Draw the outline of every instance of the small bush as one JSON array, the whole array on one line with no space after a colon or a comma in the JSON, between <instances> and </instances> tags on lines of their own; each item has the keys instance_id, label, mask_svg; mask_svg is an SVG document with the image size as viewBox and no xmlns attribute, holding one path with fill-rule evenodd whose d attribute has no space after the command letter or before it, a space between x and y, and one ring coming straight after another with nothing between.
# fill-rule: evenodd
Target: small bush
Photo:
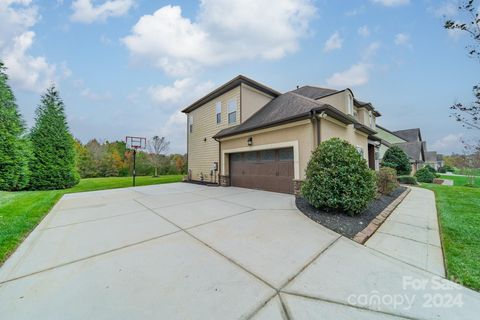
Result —
<instances>
[{"instance_id":1,"label":"small bush","mask_svg":"<svg viewBox=\"0 0 480 320\"><path fill-rule=\"evenodd\" d=\"M445 173L447 172L451 172L454 173L455 171L455 170L452 166L446 165L444 165L441 169L445 171Z\"/></svg>"},{"instance_id":2,"label":"small bush","mask_svg":"<svg viewBox=\"0 0 480 320\"><path fill-rule=\"evenodd\" d=\"M446 167L440 167L438 170L439 173L446 173L447 172L445 168Z\"/></svg>"},{"instance_id":3,"label":"small bush","mask_svg":"<svg viewBox=\"0 0 480 320\"><path fill-rule=\"evenodd\" d=\"M382 167L377 173L377 191L382 194L391 194L398 186L398 184L397 177L395 169L387 167Z\"/></svg>"},{"instance_id":4,"label":"small bush","mask_svg":"<svg viewBox=\"0 0 480 320\"><path fill-rule=\"evenodd\" d=\"M432 166L428 165L427 164L424 168L428 169L431 173L436 174L437 172Z\"/></svg>"},{"instance_id":5,"label":"small bush","mask_svg":"<svg viewBox=\"0 0 480 320\"><path fill-rule=\"evenodd\" d=\"M411 171L411 167L410 162L407 156L404 151L397 146L393 146L387 150L384 155L381 165L384 167L388 167L392 168L396 170L397 174L402 175L409 175Z\"/></svg>"},{"instance_id":6,"label":"small bush","mask_svg":"<svg viewBox=\"0 0 480 320\"><path fill-rule=\"evenodd\" d=\"M337 138L333 138L329 140L321 143L313 153L306 169L306 179L302 186L302 194L309 203L314 207L326 210L340 210L348 213L352 215L359 213L374 199L376 192L375 173L369 169L365 159L358 153L354 146L343 140Z\"/></svg>"},{"instance_id":7,"label":"small bush","mask_svg":"<svg viewBox=\"0 0 480 320\"><path fill-rule=\"evenodd\" d=\"M417 185L417 179L415 177L407 175L402 175L404 176L398 176L397 179L399 183L404 184L413 185Z\"/></svg>"},{"instance_id":8,"label":"small bush","mask_svg":"<svg viewBox=\"0 0 480 320\"><path fill-rule=\"evenodd\" d=\"M425 167L419 170L415 173L415 177L416 177L418 182L431 183L432 183L434 178L435 178L435 174L430 171L427 167Z\"/></svg>"}]
</instances>

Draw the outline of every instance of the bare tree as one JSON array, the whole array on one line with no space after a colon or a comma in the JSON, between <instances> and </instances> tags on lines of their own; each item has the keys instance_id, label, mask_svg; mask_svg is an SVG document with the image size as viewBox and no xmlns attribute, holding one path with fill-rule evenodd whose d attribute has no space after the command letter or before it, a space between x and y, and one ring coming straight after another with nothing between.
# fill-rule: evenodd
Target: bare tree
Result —
<instances>
[{"instance_id":1,"label":"bare tree","mask_svg":"<svg viewBox=\"0 0 480 320\"><path fill-rule=\"evenodd\" d=\"M148 145L149 153L149 159L154 167L155 168L155 172L154 176L157 177L158 175L158 168L161 164L162 160L162 155L168 150L170 143L171 142L167 141L165 137L164 137L155 136L150 139Z\"/></svg>"},{"instance_id":2,"label":"bare tree","mask_svg":"<svg viewBox=\"0 0 480 320\"><path fill-rule=\"evenodd\" d=\"M480 12L475 0L461 0L458 6L458 10L459 16L457 20L452 20L450 19L445 22L444 27L449 30L458 30L467 33L473 40L473 44L467 46L469 56L480 60ZM473 86L473 92L475 99L475 101L469 104L456 103L449 108L452 110L451 116L457 121L467 128L480 130L480 84Z\"/></svg>"}]
</instances>

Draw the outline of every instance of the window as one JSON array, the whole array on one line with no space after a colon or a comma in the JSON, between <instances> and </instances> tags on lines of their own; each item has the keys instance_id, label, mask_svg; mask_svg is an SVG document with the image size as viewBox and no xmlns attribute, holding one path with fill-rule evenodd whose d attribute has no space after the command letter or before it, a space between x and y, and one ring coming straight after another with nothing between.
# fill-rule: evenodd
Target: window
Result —
<instances>
[{"instance_id":1,"label":"window","mask_svg":"<svg viewBox=\"0 0 480 320\"><path fill-rule=\"evenodd\" d=\"M373 128L374 124L372 111L369 111L369 123L371 128Z\"/></svg>"},{"instance_id":2,"label":"window","mask_svg":"<svg viewBox=\"0 0 480 320\"><path fill-rule=\"evenodd\" d=\"M286 161L293 160L293 150L292 148L288 148L286 149L280 149L279 152L279 160L282 161Z\"/></svg>"},{"instance_id":3,"label":"window","mask_svg":"<svg viewBox=\"0 0 480 320\"><path fill-rule=\"evenodd\" d=\"M257 152L249 152L245 153L246 162L247 161L253 162L257 161Z\"/></svg>"},{"instance_id":4,"label":"window","mask_svg":"<svg viewBox=\"0 0 480 320\"><path fill-rule=\"evenodd\" d=\"M347 102L346 100L347 104L347 110L348 114L353 115L354 115L353 108L353 98L348 92L346 95Z\"/></svg>"},{"instance_id":5,"label":"window","mask_svg":"<svg viewBox=\"0 0 480 320\"><path fill-rule=\"evenodd\" d=\"M189 120L188 118L189 126L189 132L192 133L193 131L193 116L191 115L189 115Z\"/></svg>"},{"instance_id":6,"label":"window","mask_svg":"<svg viewBox=\"0 0 480 320\"><path fill-rule=\"evenodd\" d=\"M216 103L216 123L219 124L221 123L221 103L220 101Z\"/></svg>"},{"instance_id":7,"label":"window","mask_svg":"<svg viewBox=\"0 0 480 320\"><path fill-rule=\"evenodd\" d=\"M364 157L364 152L362 147L358 146L357 145L356 149L359 154L363 157Z\"/></svg>"},{"instance_id":8,"label":"window","mask_svg":"<svg viewBox=\"0 0 480 320\"><path fill-rule=\"evenodd\" d=\"M231 160L236 162L237 161L241 161L241 159L242 155L239 153L233 153L235 154L231 154Z\"/></svg>"},{"instance_id":9,"label":"window","mask_svg":"<svg viewBox=\"0 0 480 320\"><path fill-rule=\"evenodd\" d=\"M275 151L273 150L265 150L260 152L260 157L262 161L274 161L275 159Z\"/></svg>"},{"instance_id":10,"label":"window","mask_svg":"<svg viewBox=\"0 0 480 320\"><path fill-rule=\"evenodd\" d=\"M236 100L232 99L228 101L228 122L229 124L237 122L236 121L236 111L237 107L236 104Z\"/></svg>"}]
</instances>

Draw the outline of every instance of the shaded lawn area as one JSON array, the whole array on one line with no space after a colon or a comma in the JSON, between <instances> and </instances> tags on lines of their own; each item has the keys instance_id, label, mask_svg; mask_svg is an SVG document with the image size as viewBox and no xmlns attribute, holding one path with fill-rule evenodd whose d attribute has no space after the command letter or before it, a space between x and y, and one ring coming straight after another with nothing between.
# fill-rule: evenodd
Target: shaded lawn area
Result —
<instances>
[{"instance_id":1,"label":"shaded lawn area","mask_svg":"<svg viewBox=\"0 0 480 320\"><path fill-rule=\"evenodd\" d=\"M446 179L455 181L454 182L454 186L462 186L466 185L469 181L468 177L462 176L442 175L441 174L441 179ZM476 176L474 182L474 186L479 187L480 187L480 177Z\"/></svg>"},{"instance_id":2,"label":"shaded lawn area","mask_svg":"<svg viewBox=\"0 0 480 320\"><path fill-rule=\"evenodd\" d=\"M90 191L129 187L132 186L132 177L112 177L110 178L98 178L82 179L79 184L72 188L63 190L35 191L9 192L0 192L0 266L23 240L38 224L61 197L63 194ZM178 182L182 180L182 175L166 175L158 177L136 177L136 184L138 186Z\"/></svg>"},{"instance_id":3,"label":"shaded lawn area","mask_svg":"<svg viewBox=\"0 0 480 320\"><path fill-rule=\"evenodd\" d=\"M445 257L445 261L448 278L480 292L480 188L448 186L429 184L422 184L422 187L435 191L436 201L441 231L441 235Z\"/></svg>"}]
</instances>

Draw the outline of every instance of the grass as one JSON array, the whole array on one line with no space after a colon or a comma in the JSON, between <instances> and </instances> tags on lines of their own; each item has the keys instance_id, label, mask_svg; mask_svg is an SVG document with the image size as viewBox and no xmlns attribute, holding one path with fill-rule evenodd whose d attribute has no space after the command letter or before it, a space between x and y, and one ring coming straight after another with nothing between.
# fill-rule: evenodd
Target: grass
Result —
<instances>
[{"instance_id":1,"label":"grass","mask_svg":"<svg viewBox=\"0 0 480 320\"><path fill-rule=\"evenodd\" d=\"M462 176L442 175L441 174L441 179L446 179L455 181L454 182L454 186L464 186L469 183L468 181L468 177ZM480 177L475 177L474 184L475 187L480 187Z\"/></svg>"},{"instance_id":2,"label":"grass","mask_svg":"<svg viewBox=\"0 0 480 320\"><path fill-rule=\"evenodd\" d=\"M121 188L132 186L132 177L112 177L110 178L98 178L82 179L79 184L70 189L60 190L38 191L12 192L0 192L0 266L50 210L61 197L63 195L69 193ZM168 183L182 181L182 175L167 175L158 177L136 177L136 186Z\"/></svg>"},{"instance_id":3,"label":"grass","mask_svg":"<svg viewBox=\"0 0 480 320\"><path fill-rule=\"evenodd\" d=\"M435 192L443 246L446 269L448 278L480 292L480 189L476 188L459 186L448 186L429 184L422 184L422 187L429 189Z\"/></svg>"}]
</instances>

